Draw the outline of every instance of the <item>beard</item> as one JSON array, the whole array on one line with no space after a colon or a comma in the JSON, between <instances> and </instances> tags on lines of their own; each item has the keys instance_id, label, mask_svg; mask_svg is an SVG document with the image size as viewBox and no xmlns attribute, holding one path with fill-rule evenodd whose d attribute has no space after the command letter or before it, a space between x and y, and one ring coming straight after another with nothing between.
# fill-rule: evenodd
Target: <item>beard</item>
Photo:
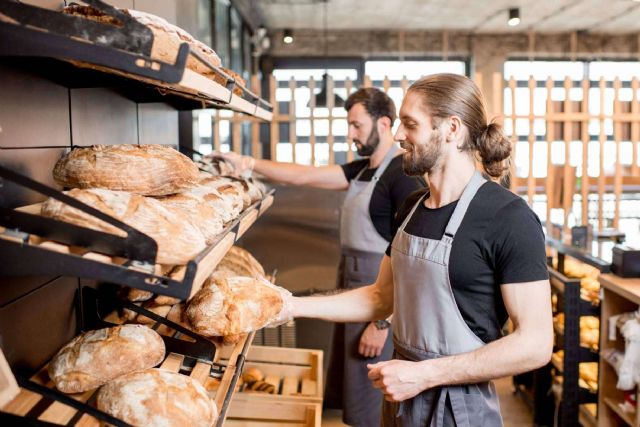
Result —
<instances>
[{"instance_id":1,"label":"beard","mask_svg":"<svg viewBox=\"0 0 640 427\"><path fill-rule=\"evenodd\" d=\"M371 131L369 135L365 144L363 145L360 140L354 140L355 145L356 143L357 154L362 157L368 157L372 155L375 151L380 141L379 134L376 127L374 126Z\"/></svg>"},{"instance_id":2,"label":"beard","mask_svg":"<svg viewBox=\"0 0 640 427\"><path fill-rule=\"evenodd\" d=\"M442 144L440 132L436 129L426 144L402 144L405 149L403 156L403 170L406 175L413 176L422 176L431 173L440 163L442 156Z\"/></svg>"}]
</instances>

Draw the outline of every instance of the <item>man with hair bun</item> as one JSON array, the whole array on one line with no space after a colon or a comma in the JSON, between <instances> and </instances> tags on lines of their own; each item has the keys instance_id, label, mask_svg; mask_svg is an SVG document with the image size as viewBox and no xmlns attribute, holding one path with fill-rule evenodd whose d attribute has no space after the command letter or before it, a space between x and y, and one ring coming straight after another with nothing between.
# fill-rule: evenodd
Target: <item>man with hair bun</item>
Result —
<instances>
[{"instance_id":1,"label":"man with hair bun","mask_svg":"<svg viewBox=\"0 0 640 427\"><path fill-rule=\"evenodd\" d=\"M426 177L430 189L412 194L399 210L396 234L380 265L378 276L372 285L337 295L286 299L280 320L296 317L310 317L339 322L359 322L385 317L393 313L394 360L370 364L368 377L383 394L382 426L502 426L502 421L496 391L491 380L532 370L544 365L550 360L553 340L550 286L546 266L544 237L539 219L521 198L482 176L475 164L480 164L484 173L494 178L501 177L511 150L510 143L497 123L488 121L479 89L469 78L452 74L438 74L421 78L409 88L400 110L400 126L395 136L404 149L403 168L408 175ZM509 317L513 322L513 333L503 337L500 331Z\"/></svg>"},{"instance_id":2,"label":"man with hair bun","mask_svg":"<svg viewBox=\"0 0 640 427\"><path fill-rule=\"evenodd\" d=\"M382 257L394 234L393 226L397 210L409 194L425 185L421 177L409 177L403 173L401 150L395 143L391 129L396 118L396 105L385 93L375 88L362 88L350 95L346 101L348 128L348 138L354 142L361 159L342 165L315 166L278 162L230 153L219 154L233 163L237 172L253 170L276 182L347 191L340 214L340 233L341 255L337 285L339 290L354 289L374 282ZM325 407L342 409L345 423L355 426L366 427L379 425L382 394L374 388L368 377L367 364L391 359L393 346L389 329L391 312L384 316L363 322L340 324L335 327L325 394Z\"/></svg>"}]
</instances>

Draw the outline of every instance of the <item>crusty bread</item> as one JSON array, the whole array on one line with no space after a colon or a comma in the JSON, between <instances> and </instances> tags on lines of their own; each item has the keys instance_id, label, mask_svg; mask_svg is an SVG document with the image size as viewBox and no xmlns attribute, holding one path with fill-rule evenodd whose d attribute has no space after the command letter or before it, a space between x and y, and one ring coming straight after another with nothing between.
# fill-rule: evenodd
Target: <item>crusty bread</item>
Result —
<instances>
[{"instance_id":1,"label":"crusty bread","mask_svg":"<svg viewBox=\"0 0 640 427\"><path fill-rule=\"evenodd\" d=\"M49 375L59 390L66 393L77 393L93 389L124 374L153 367L162 362L165 354L165 346L161 337L155 331L143 326L129 324L86 332L75 338L61 349L54 357L48 367Z\"/></svg>"},{"instance_id":2,"label":"crusty bread","mask_svg":"<svg viewBox=\"0 0 640 427\"><path fill-rule=\"evenodd\" d=\"M205 239L201 232L182 215L178 212L172 212L167 209L157 200L129 193L99 189L74 189L65 193L127 224L154 239L158 245L157 262L161 264L184 264L194 257L206 247ZM42 215L78 225L122 236L126 235L123 231L52 198L43 203L41 210Z\"/></svg>"},{"instance_id":3,"label":"crusty bread","mask_svg":"<svg viewBox=\"0 0 640 427\"><path fill-rule=\"evenodd\" d=\"M197 166L188 158L169 146L157 145L124 145L98 145L73 149L56 163L52 174L57 184L67 188L100 188L112 190L125 191L142 195L161 196L174 194L198 185L199 176Z\"/></svg>"},{"instance_id":4,"label":"crusty bread","mask_svg":"<svg viewBox=\"0 0 640 427\"><path fill-rule=\"evenodd\" d=\"M188 376L161 369L148 369L144 371L132 373L121 377L107 384L100 389L97 396L97 408L136 427L147 427L170 426L211 427L217 419L217 410L215 404L208 396L205 387Z\"/></svg>"},{"instance_id":5,"label":"crusty bread","mask_svg":"<svg viewBox=\"0 0 640 427\"><path fill-rule=\"evenodd\" d=\"M207 243L213 242L218 235L222 232L224 227L223 214L214 208L213 204L207 203L206 199L212 196L209 194L200 194L192 190L191 192L163 197L158 199L167 209L174 211L179 212L193 224L196 225L203 235Z\"/></svg>"},{"instance_id":6,"label":"crusty bread","mask_svg":"<svg viewBox=\"0 0 640 427\"><path fill-rule=\"evenodd\" d=\"M185 314L194 331L207 336L225 336L245 333L262 328L275 318L281 311L283 304L282 297L275 287L263 279L257 279L246 277L232 277L230 278L217 278L214 283L208 282L190 301Z\"/></svg>"},{"instance_id":7,"label":"crusty bread","mask_svg":"<svg viewBox=\"0 0 640 427\"><path fill-rule=\"evenodd\" d=\"M246 383L252 383L254 382L263 380L265 376L262 371L257 368L253 367L252 368L248 368L243 371L242 376L242 380Z\"/></svg>"},{"instance_id":8,"label":"crusty bread","mask_svg":"<svg viewBox=\"0 0 640 427\"><path fill-rule=\"evenodd\" d=\"M246 250L237 246L232 246L217 266L216 271L233 273L237 276L242 276L258 278L265 277L265 272L261 264Z\"/></svg>"},{"instance_id":9,"label":"crusty bread","mask_svg":"<svg viewBox=\"0 0 640 427\"><path fill-rule=\"evenodd\" d=\"M214 66L220 66L221 62L214 50L196 39L190 34L181 28L171 24L161 17L140 11L123 9L122 12L132 17L140 23L150 28L154 37L150 58L167 63L175 63L180 44L184 42L188 43L191 49L199 53ZM71 5L65 8L65 13L113 25L122 25L119 21L90 6ZM209 74L213 71L190 54L187 59L187 68L202 74Z\"/></svg>"},{"instance_id":10,"label":"crusty bread","mask_svg":"<svg viewBox=\"0 0 640 427\"><path fill-rule=\"evenodd\" d=\"M235 210L239 213L246 208L251 205L251 199L245 190L241 182L230 178L219 176L204 176L200 181L200 186L217 190L221 195L224 198L229 200Z\"/></svg>"}]
</instances>

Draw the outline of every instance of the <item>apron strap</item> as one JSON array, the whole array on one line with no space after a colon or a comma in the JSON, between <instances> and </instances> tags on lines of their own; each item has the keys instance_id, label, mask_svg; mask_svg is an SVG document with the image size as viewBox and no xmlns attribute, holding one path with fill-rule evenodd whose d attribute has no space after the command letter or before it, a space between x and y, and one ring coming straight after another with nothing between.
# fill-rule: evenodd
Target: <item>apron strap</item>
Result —
<instances>
[{"instance_id":1,"label":"apron strap","mask_svg":"<svg viewBox=\"0 0 640 427\"><path fill-rule=\"evenodd\" d=\"M393 159L398 149L397 145L394 143L390 148L384 158L380 165L376 169L376 171L372 177L371 182L377 181L384 172L389 164ZM354 180L358 180L364 171L368 169L368 164L359 171Z\"/></svg>"},{"instance_id":2,"label":"apron strap","mask_svg":"<svg viewBox=\"0 0 640 427\"><path fill-rule=\"evenodd\" d=\"M465 188L449 221L446 227L444 239L448 238L453 239L462 221L471 202L478 190L486 181L478 171L475 171L469 182Z\"/></svg>"},{"instance_id":3,"label":"apron strap","mask_svg":"<svg viewBox=\"0 0 640 427\"><path fill-rule=\"evenodd\" d=\"M429 191L427 190L424 195L422 195L414 205L410 212L409 213L405 218L398 230L398 232L403 231L411 218L420 204L424 201L425 197L429 194Z\"/></svg>"}]
</instances>

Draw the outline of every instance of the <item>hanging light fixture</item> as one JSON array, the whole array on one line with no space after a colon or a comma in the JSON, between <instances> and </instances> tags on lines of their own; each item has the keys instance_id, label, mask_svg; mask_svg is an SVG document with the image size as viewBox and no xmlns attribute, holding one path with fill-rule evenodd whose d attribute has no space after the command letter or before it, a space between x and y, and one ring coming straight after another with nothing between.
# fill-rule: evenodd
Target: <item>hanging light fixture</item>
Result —
<instances>
[{"instance_id":1,"label":"hanging light fixture","mask_svg":"<svg viewBox=\"0 0 640 427\"><path fill-rule=\"evenodd\" d=\"M328 0L324 0L323 27L325 71L322 78L322 83L320 91L315 96L315 107L324 108L328 107L327 98L327 87L329 75L328 74ZM344 101L341 97L334 93L333 95L334 99L333 107L344 107ZM307 106L310 106L311 102L309 102Z\"/></svg>"},{"instance_id":2,"label":"hanging light fixture","mask_svg":"<svg viewBox=\"0 0 640 427\"><path fill-rule=\"evenodd\" d=\"M290 29L284 29L283 34L283 41L285 44L289 44L293 43L294 39L293 35L293 31Z\"/></svg>"},{"instance_id":3,"label":"hanging light fixture","mask_svg":"<svg viewBox=\"0 0 640 427\"><path fill-rule=\"evenodd\" d=\"M517 8L510 8L508 11L508 22L507 20L508 25L514 27L520 24L520 12L519 8L515 7Z\"/></svg>"}]
</instances>

